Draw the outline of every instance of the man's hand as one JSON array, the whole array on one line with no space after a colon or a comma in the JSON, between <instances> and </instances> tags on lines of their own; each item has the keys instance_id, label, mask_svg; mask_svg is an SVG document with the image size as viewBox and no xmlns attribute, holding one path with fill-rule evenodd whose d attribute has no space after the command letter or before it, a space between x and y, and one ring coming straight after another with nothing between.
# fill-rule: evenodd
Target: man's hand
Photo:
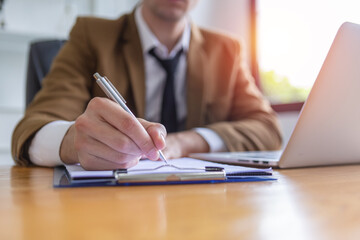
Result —
<instances>
[{"instance_id":1,"label":"man's hand","mask_svg":"<svg viewBox=\"0 0 360 240\"><path fill-rule=\"evenodd\" d=\"M165 157L170 159L174 158L187 157L190 153L205 152L209 152L209 146L205 140L199 134L194 131L189 130L189 131L168 134L166 138L166 147L163 151Z\"/></svg>"},{"instance_id":2,"label":"man's hand","mask_svg":"<svg viewBox=\"0 0 360 240\"><path fill-rule=\"evenodd\" d=\"M158 160L159 156L158 151L165 147L164 137L166 136L166 130L161 124L148 122L142 119L136 120L119 105L109 99L103 98L94 98L89 103L84 113L78 117L74 125L70 127L64 138L60 148L60 156L63 162L67 164L80 163L82 167L88 170L99 170L123 168L128 168L136 165L141 157L144 156L152 160Z\"/></svg>"}]
</instances>

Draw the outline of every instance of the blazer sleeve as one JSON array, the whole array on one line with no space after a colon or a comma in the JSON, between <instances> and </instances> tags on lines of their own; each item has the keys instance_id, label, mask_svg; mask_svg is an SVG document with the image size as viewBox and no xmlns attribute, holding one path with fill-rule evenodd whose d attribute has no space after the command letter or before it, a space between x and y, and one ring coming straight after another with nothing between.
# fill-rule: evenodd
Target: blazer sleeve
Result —
<instances>
[{"instance_id":1,"label":"blazer sleeve","mask_svg":"<svg viewBox=\"0 0 360 240\"><path fill-rule=\"evenodd\" d=\"M91 97L91 77L95 64L95 59L94 54L88 41L86 23L85 19L79 17L71 32L68 40L55 58L49 73L43 80L41 89L26 110L25 115L15 128L12 138L12 155L15 162L20 165L29 165L28 149L32 139L38 130L48 123L57 120L74 121L79 115L83 113Z\"/></svg>"},{"instance_id":2,"label":"blazer sleeve","mask_svg":"<svg viewBox=\"0 0 360 240\"><path fill-rule=\"evenodd\" d=\"M268 101L264 98L256 85L244 58L240 42L233 39L231 48L233 64L230 76L233 76L230 82L231 86L227 89L231 89L228 95L231 96L230 101L229 110L226 121L221 121L207 125L207 127L215 131L224 141L229 151L247 151L270 150L278 150L281 146L282 140L282 136L276 114L272 109Z\"/></svg>"}]
</instances>

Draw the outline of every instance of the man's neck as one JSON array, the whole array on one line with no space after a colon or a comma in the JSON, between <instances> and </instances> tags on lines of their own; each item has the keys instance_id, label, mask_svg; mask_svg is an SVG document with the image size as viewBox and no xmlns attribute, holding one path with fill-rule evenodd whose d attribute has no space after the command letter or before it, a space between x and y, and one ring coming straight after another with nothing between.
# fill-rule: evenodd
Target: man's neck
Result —
<instances>
[{"instance_id":1,"label":"man's neck","mask_svg":"<svg viewBox=\"0 0 360 240\"><path fill-rule=\"evenodd\" d=\"M155 16L145 8L142 8L142 12L140 13L144 16L143 17L150 29L160 42L167 47L169 52L174 48L176 44L179 40L182 35L185 28L186 23L186 19L184 18L183 18L178 21L166 21L159 18Z\"/></svg>"}]
</instances>

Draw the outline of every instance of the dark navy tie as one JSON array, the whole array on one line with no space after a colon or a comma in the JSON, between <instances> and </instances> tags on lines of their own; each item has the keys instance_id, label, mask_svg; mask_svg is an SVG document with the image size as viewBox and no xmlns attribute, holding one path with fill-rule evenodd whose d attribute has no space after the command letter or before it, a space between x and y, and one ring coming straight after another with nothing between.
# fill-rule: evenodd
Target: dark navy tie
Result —
<instances>
[{"instance_id":1,"label":"dark navy tie","mask_svg":"<svg viewBox=\"0 0 360 240\"><path fill-rule=\"evenodd\" d=\"M176 56L170 59L161 59L157 56L155 52L155 47L149 51L149 54L153 56L156 59L166 72L166 79L165 86L163 94L162 106L161 111L161 122L166 128L168 133L175 132L178 130L177 113L176 107L175 92L175 72L182 52L182 48L176 55Z\"/></svg>"}]
</instances>

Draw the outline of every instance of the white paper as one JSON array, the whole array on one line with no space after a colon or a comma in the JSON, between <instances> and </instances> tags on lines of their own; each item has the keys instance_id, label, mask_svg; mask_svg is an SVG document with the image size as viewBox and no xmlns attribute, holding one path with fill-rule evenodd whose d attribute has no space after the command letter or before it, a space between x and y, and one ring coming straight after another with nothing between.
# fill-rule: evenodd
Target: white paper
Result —
<instances>
[{"instance_id":1,"label":"white paper","mask_svg":"<svg viewBox=\"0 0 360 240\"><path fill-rule=\"evenodd\" d=\"M135 166L127 170L129 174L135 174L142 173L140 174L163 173L169 173L192 172L203 172L205 167L205 166L216 167L221 167L225 169L226 174L253 173L262 173L267 172L271 173L271 168L267 169L261 169L238 166L217 163L199 160L191 158L181 158L177 159L168 160L169 164L183 169L178 169L173 167L167 166L162 167L155 170L153 169L166 164L162 161L158 161L142 160ZM113 171L87 171L83 169L80 165L66 165L67 170L72 178L90 178L113 177ZM196 168L202 168L198 170Z\"/></svg>"}]
</instances>

